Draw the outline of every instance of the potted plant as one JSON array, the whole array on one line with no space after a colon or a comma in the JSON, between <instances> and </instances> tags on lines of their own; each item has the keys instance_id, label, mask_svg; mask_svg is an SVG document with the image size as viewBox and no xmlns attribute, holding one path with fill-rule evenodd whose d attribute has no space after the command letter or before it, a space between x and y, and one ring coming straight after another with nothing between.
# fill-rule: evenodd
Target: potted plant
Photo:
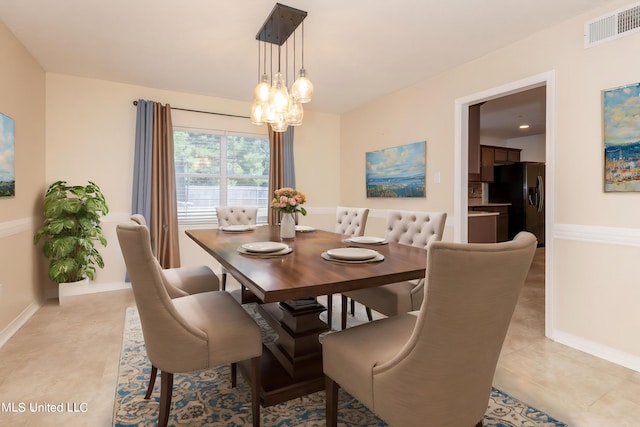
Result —
<instances>
[{"instance_id":1,"label":"potted plant","mask_svg":"<svg viewBox=\"0 0 640 427\"><path fill-rule=\"evenodd\" d=\"M44 222L34 236L34 245L44 238L43 249L44 255L50 259L48 274L51 280L59 284L82 281L88 279L94 280L97 267L104 268L104 263L102 257L95 247L96 240L106 247L107 242L102 232L100 217L108 213L108 208L103 194L98 186L92 182L85 186L69 186L66 181L57 181L49 187L44 197Z\"/></svg>"}]
</instances>

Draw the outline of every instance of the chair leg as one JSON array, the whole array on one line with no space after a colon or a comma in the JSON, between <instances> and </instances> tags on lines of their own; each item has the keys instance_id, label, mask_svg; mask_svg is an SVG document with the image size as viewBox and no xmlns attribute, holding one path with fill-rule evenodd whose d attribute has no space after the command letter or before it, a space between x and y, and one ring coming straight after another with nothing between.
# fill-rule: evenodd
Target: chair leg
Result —
<instances>
[{"instance_id":1,"label":"chair leg","mask_svg":"<svg viewBox=\"0 0 640 427\"><path fill-rule=\"evenodd\" d=\"M327 322L329 329L332 329L332 311L333 299L331 294L327 296Z\"/></svg>"},{"instance_id":2,"label":"chair leg","mask_svg":"<svg viewBox=\"0 0 640 427\"><path fill-rule=\"evenodd\" d=\"M329 377L325 375L326 397L326 427L337 427L337 418L338 398L338 394L339 388L338 384Z\"/></svg>"},{"instance_id":3,"label":"chair leg","mask_svg":"<svg viewBox=\"0 0 640 427\"><path fill-rule=\"evenodd\" d=\"M352 317L355 316L355 300L351 299L350 303L351 313Z\"/></svg>"},{"instance_id":4,"label":"chair leg","mask_svg":"<svg viewBox=\"0 0 640 427\"><path fill-rule=\"evenodd\" d=\"M161 374L161 385L160 408L158 422L158 427L166 427L168 423L169 413L170 413L172 396L173 378L173 373L170 373L162 371Z\"/></svg>"},{"instance_id":5,"label":"chair leg","mask_svg":"<svg viewBox=\"0 0 640 427\"><path fill-rule=\"evenodd\" d=\"M346 296L342 295L341 306L341 330L345 330L347 326L347 305L348 301Z\"/></svg>"},{"instance_id":6,"label":"chair leg","mask_svg":"<svg viewBox=\"0 0 640 427\"><path fill-rule=\"evenodd\" d=\"M231 387L234 388L236 387L237 383L237 363L231 363Z\"/></svg>"},{"instance_id":7,"label":"chair leg","mask_svg":"<svg viewBox=\"0 0 640 427\"><path fill-rule=\"evenodd\" d=\"M251 384L252 406L252 413L253 427L259 427L261 422L260 413L260 399L261 377L261 357L251 358L252 380Z\"/></svg>"},{"instance_id":8,"label":"chair leg","mask_svg":"<svg viewBox=\"0 0 640 427\"><path fill-rule=\"evenodd\" d=\"M226 271L223 271L222 274L221 285L221 289L222 291L226 290L226 285L227 275Z\"/></svg>"},{"instance_id":9,"label":"chair leg","mask_svg":"<svg viewBox=\"0 0 640 427\"><path fill-rule=\"evenodd\" d=\"M369 307L365 307L368 320L371 321L373 320L372 313L371 309Z\"/></svg>"},{"instance_id":10,"label":"chair leg","mask_svg":"<svg viewBox=\"0 0 640 427\"><path fill-rule=\"evenodd\" d=\"M145 396L144 399L148 399L150 398L154 388L155 382L157 375L157 369L158 368L153 365L152 365L150 377L147 391Z\"/></svg>"}]
</instances>

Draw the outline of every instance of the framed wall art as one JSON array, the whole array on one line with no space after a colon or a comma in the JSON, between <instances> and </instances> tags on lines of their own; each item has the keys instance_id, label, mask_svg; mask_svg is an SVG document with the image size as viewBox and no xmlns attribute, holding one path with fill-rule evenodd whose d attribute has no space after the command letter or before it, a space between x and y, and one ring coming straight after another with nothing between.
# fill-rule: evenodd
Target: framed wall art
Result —
<instances>
[{"instance_id":1,"label":"framed wall art","mask_svg":"<svg viewBox=\"0 0 640 427\"><path fill-rule=\"evenodd\" d=\"M426 175L426 141L413 143L366 153L366 190L368 198L397 198L404 197L409 198L426 197L425 185Z\"/></svg>"},{"instance_id":2,"label":"framed wall art","mask_svg":"<svg viewBox=\"0 0 640 427\"><path fill-rule=\"evenodd\" d=\"M15 138L14 120L0 112L0 197L15 197L15 162L14 157L15 149L14 136Z\"/></svg>"},{"instance_id":3,"label":"framed wall art","mask_svg":"<svg viewBox=\"0 0 640 427\"><path fill-rule=\"evenodd\" d=\"M603 128L604 150L604 192L635 192L640 191L640 83L636 83L603 91L603 110L604 124Z\"/></svg>"}]
</instances>

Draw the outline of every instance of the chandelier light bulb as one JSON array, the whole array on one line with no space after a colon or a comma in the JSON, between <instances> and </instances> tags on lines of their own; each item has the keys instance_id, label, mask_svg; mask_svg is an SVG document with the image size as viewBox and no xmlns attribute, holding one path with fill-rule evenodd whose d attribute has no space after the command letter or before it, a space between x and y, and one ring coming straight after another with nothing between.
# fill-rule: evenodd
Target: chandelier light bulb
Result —
<instances>
[{"instance_id":1,"label":"chandelier light bulb","mask_svg":"<svg viewBox=\"0 0 640 427\"><path fill-rule=\"evenodd\" d=\"M288 124L285 113L277 113L275 122L271 123L272 129L275 132L284 132L288 129Z\"/></svg>"},{"instance_id":2,"label":"chandelier light bulb","mask_svg":"<svg viewBox=\"0 0 640 427\"><path fill-rule=\"evenodd\" d=\"M265 123L265 107L264 109L265 104L255 100L252 105L250 119L253 124L259 125Z\"/></svg>"},{"instance_id":3,"label":"chandelier light bulb","mask_svg":"<svg viewBox=\"0 0 640 427\"><path fill-rule=\"evenodd\" d=\"M306 103L310 102L313 96L314 90L313 84L311 82L306 76L306 71L304 68L300 68L299 76L292 86L291 92L291 96L296 98L300 103Z\"/></svg>"},{"instance_id":4,"label":"chandelier light bulb","mask_svg":"<svg viewBox=\"0 0 640 427\"><path fill-rule=\"evenodd\" d=\"M269 99L270 88L269 81L269 77L266 73L262 74L260 83L255 87L254 92L254 100L259 102L266 103Z\"/></svg>"},{"instance_id":5,"label":"chandelier light bulb","mask_svg":"<svg viewBox=\"0 0 640 427\"><path fill-rule=\"evenodd\" d=\"M303 113L303 108L300 102L296 99L292 98L286 117L287 121L290 126L297 126L302 124L303 117L304 111Z\"/></svg>"},{"instance_id":6,"label":"chandelier light bulb","mask_svg":"<svg viewBox=\"0 0 640 427\"><path fill-rule=\"evenodd\" d=\"M289 103L289 96L288 91L286 85L284 81L284 77L282 73L279 72L275 74L275 81L270 94L269 103L273 105L276 113L284 113L287 111Z\"/></svg>"}]
</instances>

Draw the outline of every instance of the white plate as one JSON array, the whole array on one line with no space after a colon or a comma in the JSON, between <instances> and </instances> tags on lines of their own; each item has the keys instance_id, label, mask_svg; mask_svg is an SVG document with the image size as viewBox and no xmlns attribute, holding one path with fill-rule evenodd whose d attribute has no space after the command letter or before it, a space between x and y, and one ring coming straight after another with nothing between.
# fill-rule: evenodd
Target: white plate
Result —
<instances>
[{"instance_id":1,"label":"white plate","mask_svg":"<svg viewBox=\"0 0 640 427\"><path fill-rule=\"evenodd\" d=\"M328 255L327 252L323 252L321 255L322 258L326 260L335 262L352 264L369 263L377 262L385 260L383 254L379 254L373 258L366 259L362 260L351 260L334 258Z\"/></svg>"},{"instance_id":2,"label":"white plate","mask_svg":"<svg viewBox=\"0 0 640 427\"><path fill-rule=\"evenodd\" d=\"M249 225L230 225L228 226L223 226L219 228L223 231L236 232L248 231L254 229L254 227Z\"/></svg>"},{"instance_id":3,"label":"white plate","mask_svg":"<svg viewBox=\"0 0 640 427\"><path fill-rule=\"evenodd\" d=\"M354 236L347 239L346 240L347 242L365 244L379 244L384 243L386 242L384 238L372 236Z\"/></svg>"},{"instance_id":4,"label":"white plate","mask_svg":"<svg viewBox=\"0 0 640 427\"><path fill-rule=\"evenodd\" d=\"M258 252L252 252L247 250L242 247L238 247L237 251L243 254L248 255L260 258L269 258L276 257L290 253L293 251L293 248L287 247L284 249L273 252L262 253Z\"/></svg>"},{"instance_id":5,"label":"white plate","mask_svg":"<svg viewBox=\"0 0 640 427\"><path fill-rule=\"evenodd\" d=\"M298 225L296 225L295 228L296 231L301 232L310 232L315 231L315 228L310 226Z\"/></svg>"},{"instance_id":6,"label":"white plate","mask_svg":"<svg viewBox=\"0 0 640 427\"><path fill-rule=\"evenodd\" d=\"M331 249L326 251L327 255L332 258L344 260L366 260L375 258L379 253L374 250L362 248L337 248L335 249Z\"/></svg>"},{"instance_id":7,"label":"white plate","mask_svg":"<svg viewBox=\"0 0 640 427\"><path fill-rule=\"evenodd\" d=\"M280 251L288 248L288 245L278 242L267 241L265 242L259 242L247 243L240 246L249 252L262 253L270 253Z\"/></svg>"}]
</instances>

